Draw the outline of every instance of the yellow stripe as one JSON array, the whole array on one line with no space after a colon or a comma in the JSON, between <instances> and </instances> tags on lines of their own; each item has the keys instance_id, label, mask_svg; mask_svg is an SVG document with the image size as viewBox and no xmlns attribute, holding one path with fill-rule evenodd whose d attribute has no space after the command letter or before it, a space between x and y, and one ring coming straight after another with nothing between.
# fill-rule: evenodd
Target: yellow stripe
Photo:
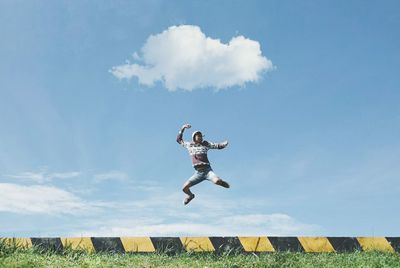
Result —
<instances>
[{"instance_id":1,"label":"yellow stripe","mask_svg":"<svg viewBox=\"0 0 400 268\"><path fill-rule=\"evenodd\" d=\"M69 247L74 250L84 250L90 252L94 252L95 250L92 242L90 238L91 237L73 237L71 238L61 238L61 242L62 242L64 248L68 248Z\"/></svg>"},{"instance_id":2,"label":"yellow stripe","mask_svg":"<svg viewBox=\"0 0 400 268\"><path fill-rule=\"evenodd\" d=\"M180 237L182 244L186 251L215 251L215 250L209 238L207 237Z\"/></svg>"},{"instance_id":3,"label":"yellow stripe","mask_svg":"<svg viewBox=\"0 0 400 268\"><path fill-rule=\"evenodd\" d=\"M387 241L385 237L357 237L357 239L361 246L364 251L374 250L381 251L385 251L394 252L394 250L388 241Z\"/></svg>"},{"instance_id":4,"label":"yellow stripe","mask_svg":"<svg viewBox=\"0 0 400 268\"><path fill-rule=\"evenodd\" d=\"M32 243L30 238L5 238L4 240L6 244L13 246L15 245L16 247L23 248L30 248L32 247Z\"/></svg>"},{"instance_id":5,"label":"yellow stripe","mask_svg":"<svg viewBox=\"0 0 400 268\"><path fill-rule=\"evenodd\" d=\"M239 237L239 239L245 251L250 252L273 252L275 251L272 245L267 237Z\"/></svg>"},{"instance_id":6,"label":"yellow stripe","mask_svg":"<svg viewBox=\"0 0 400 268\"><path fill-rule=\"evenodd\" d=\"M122 243L125 250L125 252L155 252L155 250L154 246L149 237L120 237Z\"/></svg>"},{"instance_id":7,"label":"yellow stripe","mask_svg":"<svg viewBox=\"0 0 400 268\"><path fill-rule=\"evenodd\" d=\"M335 252L334 248L326 237L298 237L299 240L305 251L306 252Z\"/></svg>"}]
</instances>

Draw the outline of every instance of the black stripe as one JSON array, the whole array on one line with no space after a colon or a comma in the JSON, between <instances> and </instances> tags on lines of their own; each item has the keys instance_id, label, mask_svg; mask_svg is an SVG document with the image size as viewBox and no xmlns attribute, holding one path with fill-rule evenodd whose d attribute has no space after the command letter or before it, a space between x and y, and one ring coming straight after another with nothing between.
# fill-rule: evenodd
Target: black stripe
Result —
<instances>
[{"instance_id":1,"label":"black stripe","mask_svg":"<svg viewBox=\"0 0 400 268\"><path fill-rule=\"evenodd\" d=\"M300 242L297 237L268 237L268 238L276 251L287 251L304 252L304 250Z\"/></svg>"},{"instance_id":2,"label":"black stripe","mask_svg":"<svg viewBox=\"0 0 400 268\"><path fill-rule=\"evenodd\" d=\"M119 237L90 237L96 252L105 252L124 253L125 251L123 247L122 243Z\"/></svg>"},{"instance_id":3,"label":"black stripe","mask_svg":"<svg viewBox=\"0 0 400 268\"><path fill-rule=\"evenodd\" d=\"M169 255L180 253L184 251L184 248L182 244L180 239L177 237L150 237L151 241L152 242L156 252Z\"/></svg>"},{"instance_id":4,"label":"black stripe","mask_svg":"<svg viewBox=\"0 0 400 268\"><path fill-rule=\"evenodd\" d=\"M362 249L359 243L356 238L352 237L327 237L329 241L337 253L338 252L349 252L357 250L359 250L361 251Z\"/></svg>"},{"instance_id":5,"label":"black stripe","mask_svg":"<svg viewBox=\"0 0 400 268\"><path fill-rule=\"evenodd\" d=\"M232 252L236 253L240 252L244 252L244 249L238 238L239 237L209 237L210 240L216 252L217 253L228 252Z\"/></svg>"},{"instance_id":6,"label":"black stripe","mask_svg":"<svg viewBox=\"0 0 400 268\"><path fill-rule=\"evenodd\" d=\"M57 252L61 252L63 250L63 246L60 238L31 238L32 244L32 245L37 247L41 249L53 251Z\"/></svg>"},{"instance_id":7,"label":"black stripe","mask_svg":"<svg viewBox=\"0 0 400 268\"><path fill-rule=\"evenodd\" d=\"M400 252L400 237L386 237L387 240L391 245L396 252Z\"/></svg>"}]
</instances>

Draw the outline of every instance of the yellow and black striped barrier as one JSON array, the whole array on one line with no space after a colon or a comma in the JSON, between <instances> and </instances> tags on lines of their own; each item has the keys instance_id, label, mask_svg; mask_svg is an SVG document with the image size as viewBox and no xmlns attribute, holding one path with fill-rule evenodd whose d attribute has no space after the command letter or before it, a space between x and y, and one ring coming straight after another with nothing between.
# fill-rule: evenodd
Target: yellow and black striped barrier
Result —
<instances>
[{"instance_id":1,"label":"yellow and black striped barrier","mask_svg":"<svg viewBox=\"0 0 400 268\"><path fill-rule=\"evenodd\" d=\"M64 249L81 250L92 252L113 252L126 253L130 252L145 253L153 252L174 253L193 251L198 252L214 252L218 253L230 251L239 252L280 252L285 251L317 253L326 252L330 252L375 251L400 252L400 237L276 237L272 236L248 237L233 237L73 237L69 238L65 237L39 238L1 238L4 242L21 247L29 248L33 246L44 249L59 251Z\"/></svg>"}]
</instances>

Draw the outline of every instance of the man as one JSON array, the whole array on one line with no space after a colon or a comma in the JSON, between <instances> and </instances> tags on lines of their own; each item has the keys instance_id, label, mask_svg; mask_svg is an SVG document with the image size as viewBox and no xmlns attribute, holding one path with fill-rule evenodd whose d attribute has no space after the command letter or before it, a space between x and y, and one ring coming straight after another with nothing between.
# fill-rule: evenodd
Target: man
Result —
<instances>
[{"instance_id":1,"label":"man","mask_svg":"<svg viewBox=\"0 0 400 268\"><path fill-rule=\"evenodd\" d=\"M187 142L183 140L183 134L185 129L191 128L191 124L184 124L180 130L177 136L177 142L188 150L192 160L192 164L195 170L194 175L185 182L182 189L188 196L184 201L184 205L186 205L196 196L190 191L190 187L191 187L205 180L211 181L215 184L226 188L230 187L228 183L224 181L215 174L212 169L209 161L207 155L207 151L210 149L223 149L228 145L228 141L220 143L213 143L203 140L203 136L201 132L197 131L193 132L192 137L192 142Z\"/></svg>"}]
</instances>

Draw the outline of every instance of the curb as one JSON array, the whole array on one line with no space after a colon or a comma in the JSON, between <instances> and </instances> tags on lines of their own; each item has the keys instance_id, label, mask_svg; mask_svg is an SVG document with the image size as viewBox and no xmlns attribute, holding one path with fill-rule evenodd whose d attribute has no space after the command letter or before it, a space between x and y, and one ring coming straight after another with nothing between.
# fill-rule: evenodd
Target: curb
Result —
<instances>
[{"instance_id":1,"label":"curb","mask_svg":"<svg viewBox=\"0 0 400 268\"><path fill-rule=\"evenodd\" d=\"M23 248L30 248L34 246L46 250L61 251L65 249L80 250L84 250L90 252L104 252L127 253L131 252L142 253L167 253L194 252L213 252L217 253L230 252L242 253L251 252L257 253L266 252L287 252L285 251L313 253L332 252L374 251L395 252L400 252L400 237L292 237L279 237L269 236L251 237L233 236L231 237L74 237L10 238L4 237L0 239L4 241L8 244Z\"/></svg>"}]
</instances>

